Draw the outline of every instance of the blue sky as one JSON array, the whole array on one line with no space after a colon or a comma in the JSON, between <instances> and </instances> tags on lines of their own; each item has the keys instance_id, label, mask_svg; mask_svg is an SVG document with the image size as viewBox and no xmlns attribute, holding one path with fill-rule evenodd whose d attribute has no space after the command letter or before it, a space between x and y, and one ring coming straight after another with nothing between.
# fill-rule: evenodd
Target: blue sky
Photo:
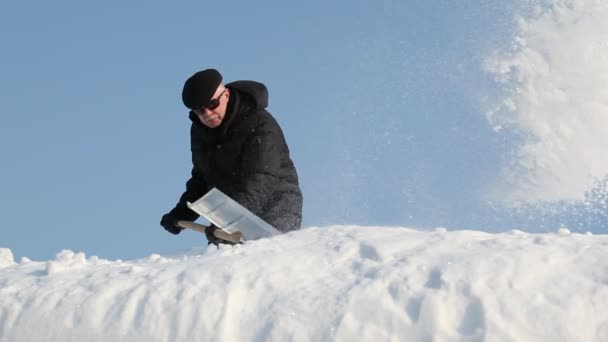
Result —
<instances>
[{"instance_id":1,"label":"blue sky","mask_svg":"<svg viewBox=\"0 0 608 342\"><path fill-rule=\"evenodd\" d=\"M479 65L495 49L509 43L512 26L512 8L501 1L474 1L456 4L452 1L311 1L291 4L279 1L253 2L130 2L108 1L93 3L59 1L50 3L12 2L0 4L0 159L0 246L11 248L16 256L45 259L65 248L109 258L129 258L173 251L201 244L204 238L190 231L174 238L158 225L161 215L172 208L183 190L190 171L188 120L180 96L184 80L198 70L213 66L222 72L225 80L251 79L265 83L270 91L270 110L282 126L298 170L305 198L304 227L343 224L492 229L507 229L509 224L488 216L483 207L483 194L497 176L502 161L512 147L507 135L497 135L490 127L480 107L480 100L492 94L492 84Z\"/></svg>"}]
</instances>

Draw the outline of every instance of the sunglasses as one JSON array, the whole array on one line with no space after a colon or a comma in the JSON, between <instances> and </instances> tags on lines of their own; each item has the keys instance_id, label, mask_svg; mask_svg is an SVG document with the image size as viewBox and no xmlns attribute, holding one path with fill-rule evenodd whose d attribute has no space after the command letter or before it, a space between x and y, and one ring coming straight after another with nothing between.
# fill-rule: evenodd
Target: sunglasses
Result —
<instances>
[{"instance_id":1,"label":"sunglasses","mask_svg":"<svg viewBox=\"0 0 608 342\"><path fill-rule=\"evenodd\" d=\"M210 100L208 104L199 109L192 110L195 114L200 115L204 113L204 109L213 110L217 108L220 104L220 99L222 95L223 95L227 88L223 88L225 89L215 98Z\"/></svg>"}]
</instances>

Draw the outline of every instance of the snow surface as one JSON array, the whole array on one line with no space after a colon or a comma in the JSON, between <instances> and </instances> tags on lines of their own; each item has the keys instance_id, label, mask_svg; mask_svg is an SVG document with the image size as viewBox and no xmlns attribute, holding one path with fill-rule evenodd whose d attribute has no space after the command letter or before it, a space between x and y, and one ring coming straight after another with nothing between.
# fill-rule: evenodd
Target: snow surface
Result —
<instances>
[{"instance_id":1,"label":"snow surface","mask_svg":"<svg viewBox=\"0 0 608 342\"><path fill-rule=\"evenodd\" d=\"M608 341L608 237L588 234L572 234L565 228L553 234L530 234L519 231L496 234L475 231L419 230L395 227L332 226L323 228L310 228L269 239L251 242L241 246L203 247L167 256L154 255L138 260L112 261L64 250L53 260L41 262L24 258L16 263L10 249L0 249L0 342L70 341Z\"/></svg>"}]
</instances>

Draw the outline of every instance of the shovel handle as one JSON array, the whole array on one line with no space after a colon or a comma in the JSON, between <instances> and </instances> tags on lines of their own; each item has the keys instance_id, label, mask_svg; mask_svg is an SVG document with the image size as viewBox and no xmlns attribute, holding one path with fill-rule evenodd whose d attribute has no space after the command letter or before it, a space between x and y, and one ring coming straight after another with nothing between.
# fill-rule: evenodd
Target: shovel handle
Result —
<instances>
[{"instance_id":1,"label":"shovel handle","mask_svg":"<svg viewBox=\"0 0 608 342\"><path fill-rule=\"evenodd\" d=\"M242 242L243 236L241 232L228 233L220 229L214 229L213 234L216 238L231 242L236 243ZM188 221L178 221L177 225L185 229L189 229L203 233L205 233L207 227L203 225L194 222Z\"/></svg>"},{"instance_id":2,"label":"shovel handle","mask_svg":"<svg viewBox=\"0 0 608 342\"><path fill-rule=\"evenodd\" d=\"M178 226L185 229L189 229L203 233L205 233L206 226L194 222L188 221L183 221L183 220L177 222Z\"/></svg>"}]
</instances>

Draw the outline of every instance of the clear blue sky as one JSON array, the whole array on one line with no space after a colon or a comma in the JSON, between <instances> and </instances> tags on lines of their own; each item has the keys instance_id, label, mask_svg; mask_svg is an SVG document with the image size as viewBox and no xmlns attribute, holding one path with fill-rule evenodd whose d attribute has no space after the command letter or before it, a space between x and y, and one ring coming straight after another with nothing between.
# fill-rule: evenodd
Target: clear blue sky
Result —
<instances>
[{"instance_id":1,"label":"clear blue sky","mask_svg":"<svg viewBox=\"0 0 608 342\"><path fill-rule=\"evenodd\" d=\"M496 175L510 142L492 132L478 104L491 85L480 69L484 57L497 47L508 43L512 14L503 1L323 1L291 2L277 1L163 2L159 1L47 2L12 1L0 3L0 247L10 247L17 257L48 258L64 248L108 258L133 258L200 245L204 238L190 231L174 238L159 227L160 216L174 206L190 173L189 122L180 97L183 81L194 72L211 66L220 70L226 80L251 79L266 83L270 92L270 110L282 125L300 176L305 199L304 227L337 224L394 225L459 228L504 228L480 209L480 195Z\"/></svg>"}]
</instances>

